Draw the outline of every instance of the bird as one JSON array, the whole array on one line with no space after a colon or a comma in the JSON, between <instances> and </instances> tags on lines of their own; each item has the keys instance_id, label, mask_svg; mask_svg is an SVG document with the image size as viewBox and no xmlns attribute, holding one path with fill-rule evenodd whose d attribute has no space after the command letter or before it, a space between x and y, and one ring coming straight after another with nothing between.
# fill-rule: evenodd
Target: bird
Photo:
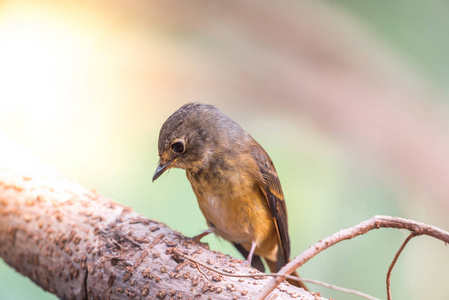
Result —
<instances>
[{"instance_id":1,"label":"bird","mask_svg":"<svg viewBox=\"0 0 449 300\"><path fill-rule=\"evenodd\" d=\"M213 233L232 243L239 252L247 259L247 263L264 273L265 269L261 257L265 260L271 272L276 272L290 260L290 241L288 230L286 205L279 178L271 158L260 144L238 124L214 106L200 103L187 103L177 110L164 122L159 132L158 147L159 163L153 177L153 182L170 168L184 169L198 202L199 207L205 218L209 229L193 238L197 243L208 233ZM301 281L289 280L292 284L307 289Z\"/></svg>"}]
</instances>

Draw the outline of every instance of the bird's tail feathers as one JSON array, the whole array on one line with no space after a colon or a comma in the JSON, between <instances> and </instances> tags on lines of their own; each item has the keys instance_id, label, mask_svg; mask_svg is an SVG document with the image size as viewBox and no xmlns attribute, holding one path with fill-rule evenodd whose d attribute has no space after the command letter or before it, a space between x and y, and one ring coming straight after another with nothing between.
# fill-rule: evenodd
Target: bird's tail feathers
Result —
<instances>
[{"instance_id":1,"label":"bird's tail feathers","mask_svg":"<svg viewBox=\"0 0 449 300\"><path fill-rule=\"evenodd\" d=\"M298 280L291 279L287 279L288 282L293 285L297 287L303 288L304 290L309 291L307 287L302 281ZM276 262L265 259L265 261L269 268L272 273L277 273L278 271L277 263ZM291 274L292 275L298 277L300 277L297 272L298 271L296 271Z\"/></svg>"}]
</instances>

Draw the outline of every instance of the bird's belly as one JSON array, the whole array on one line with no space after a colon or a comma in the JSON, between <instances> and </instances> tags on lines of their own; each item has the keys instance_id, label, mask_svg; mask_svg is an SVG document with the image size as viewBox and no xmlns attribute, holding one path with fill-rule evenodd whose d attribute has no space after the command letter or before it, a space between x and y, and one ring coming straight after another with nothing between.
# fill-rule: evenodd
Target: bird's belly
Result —
<instances>
[{"instance_id":1,"label":"bird's belly","mask_svg":"<svg viewBox=\"0 0 449 300\"><path fill-rule=\"evenodd\" d=\"M229 241L239 243L245 243L252 240L253 236L254 226L251 221L250 212L241 207L241 204L235 203L236 202L228 199L224 200L217 197L212 196L199 202L199 206L209 225L217 235L218 235Z\"/></svg>"},{"instance_id":2,"label":"bird's belly","mask_svg":"<svg viewBox=\"0 0 449 300\"><path fill-rule=\"evenodd\" d=\"M228 241L242 245L245 249L249 251L253 242L256 243L255 253L275 261L277 248L278 239L273 216L268 206L267 200L255 181L249 179L249 177L241 174L238 176L206 176L207 174L202 174L195 176L188 172L186 172L198 201L199 206L209 225L213 232Z\"/></svg>"},{"instance_id":3,"label":"bird's belly","mask_svg":"<svg viewBox=\"0 0 449 300\"><path fill-rule=\"evenodd\" d=\"M262 202L263 199L257 195L248 195L244 197L220 197L216 195L209 195L198 200L200 208L213 231L218 235L231 242L240 244L249 249L253 240L259 246L264 246L268 241L273 240L276 244L276 236L273 219L266 203Z\"/></svg>"}]
</instances>

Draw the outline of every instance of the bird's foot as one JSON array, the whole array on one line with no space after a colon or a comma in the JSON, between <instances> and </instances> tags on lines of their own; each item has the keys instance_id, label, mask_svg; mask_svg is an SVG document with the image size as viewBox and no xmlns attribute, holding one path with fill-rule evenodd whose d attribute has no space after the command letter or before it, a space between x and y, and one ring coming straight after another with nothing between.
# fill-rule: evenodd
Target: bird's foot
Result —
<instances>
[{"instance_id":1,"label":"bird's foot","mask_svg":"<svg viewBox=\"0 0 449 300\"><path fill-rule=\"evenodd\" d=\"M256 242L253 241L251 245L251 248L246 261L243 263L246 264L249 266L251 266L251 264L254 253L256 246Z\"/></svg>"},{"instance_id":2,"label":"bird's foot","mask_svg":"<svg viewBox=\"0 0 449 300\"><path fill-rule=\"evenodd\" d=\"M206 230L200 234L196 235L188 240L194 243L201 243L201 239L207 235L213 232L210 228Z\"/></svg>"},{"instance_id":3,"label":"bird's foot","mask_svg":"<svg viewBox=\"0 0 449 300\"><path fill-rule=\"evenodd\" d=\"M244 266L251 267L251 261L249 260L244 260L243 263Z\"/></svg>"}]
</instances>

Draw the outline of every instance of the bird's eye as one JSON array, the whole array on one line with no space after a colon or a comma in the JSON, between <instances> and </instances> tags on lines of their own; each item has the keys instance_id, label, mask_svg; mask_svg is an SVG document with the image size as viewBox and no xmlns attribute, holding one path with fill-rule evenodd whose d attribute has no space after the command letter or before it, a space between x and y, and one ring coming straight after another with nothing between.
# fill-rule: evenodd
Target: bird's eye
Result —
<instances>
[{"instance_id":1,"label":"bird's eye","mask_svg":"<svg viewBox=\"0 0 449 300\"><path fill-rule=\"evenodd\" d=\"M183 153L184 151L184 145L183 143L178 141L178 142L173 143L171 146L171 150L175 152L176 153Z\"/></svg>"}]
</instances>

